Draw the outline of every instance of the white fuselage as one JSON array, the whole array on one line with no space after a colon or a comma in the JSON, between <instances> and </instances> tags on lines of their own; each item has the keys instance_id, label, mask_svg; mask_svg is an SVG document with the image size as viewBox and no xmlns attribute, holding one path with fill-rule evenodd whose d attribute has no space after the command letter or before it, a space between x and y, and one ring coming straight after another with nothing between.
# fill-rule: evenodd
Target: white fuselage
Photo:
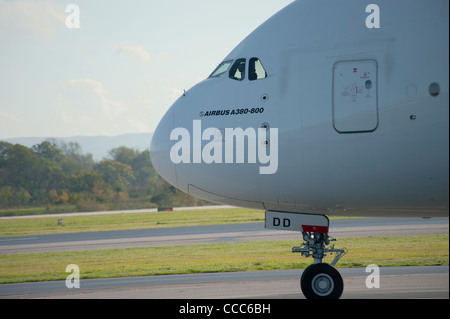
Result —
<instances>
[{"instance_id":1,"label":"white fuselage","mask_svg":"<svg viewBox=\"0 0 450 319\"><path fill-rule=\"evenodd\" d=\"M368 1L296 1L265 22L238 45L223 61L245 60L246 69L241 80L231 79L232 62L224 74L203 80L179 98L166 113L154 134L150 149L153 164L162 177L178 188L192 195L215 202L258 209L331 215L370 216L449 216L449 95L448 0L418 1L375 1L379 9L379 28L368 28L366 24ZM226 162L227 139L224 132L238 128L255 133L255 139L246 140L244 161L229 157ZM183 137L170 135L175 128L185 129L189 134L189 160L174 162L170 156L171 148ZM258 58L267 73L263 79L249 80L251 58ZM201 124L201 133L208 127L214 136L206 134L202 140L194 130L196 124ZM277 157L266 158L257 151L264 147L274 155L275 149ZM206 146L209 153L217 156L200 157ZM268 136L257 137L263 127ZM261 168L271 166L271 170L261 173ZM176 150L179 156L185 148ZM256 149L248 146L255 142Z\"/></svg>"}]
</instances>

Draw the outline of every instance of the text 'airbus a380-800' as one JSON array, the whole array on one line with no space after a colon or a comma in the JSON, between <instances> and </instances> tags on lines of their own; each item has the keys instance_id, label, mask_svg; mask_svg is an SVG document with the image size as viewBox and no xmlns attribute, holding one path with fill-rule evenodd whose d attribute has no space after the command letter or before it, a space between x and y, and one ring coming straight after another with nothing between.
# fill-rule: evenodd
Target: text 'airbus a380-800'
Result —
<instances>
[{"instance_id":1,"label":"text 'airbus a380-800'","mask_svg":"<svg viewBox=\"0 0 450 319\"><path fill-rule=\"evenodd\" d=\"M218 203L266 210L266 228L300 231L305 242L292 250L315 260L303 273L300 286L306 298L339 298L343 291L343 279L334 266L345 251L330 246L328 215L353 216L388 216L449 217L449 30L448 0L368 1L359 0L335 1L298 0L292 3L265 22L240 43L206 79L187 91L170 108L160 122L153 136L150 149L153 165L162 177L180 190L197 197ZM330 265L322 262L326 253L335 253L336 257Z\"/></svg>"}]
</instances>

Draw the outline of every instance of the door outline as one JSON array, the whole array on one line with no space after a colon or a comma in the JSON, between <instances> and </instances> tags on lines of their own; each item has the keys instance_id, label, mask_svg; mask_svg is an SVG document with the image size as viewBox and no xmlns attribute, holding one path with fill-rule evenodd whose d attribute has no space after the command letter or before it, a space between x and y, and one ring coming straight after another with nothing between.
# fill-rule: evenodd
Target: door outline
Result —
<instances>
[{"instance_id":1,"label":"door outline","mask_svg":"<svg viewBox=\"0 0 450 319\"><path fill-rule=\"evenodd\" d=\"M373 132L378 128L379 124L379 119L378 96L378 64L377 60L373 59L361 59L359 60L346 60L338 61L333 64L332 81L332 119L333 127L338 133L343 134L365 133L369 133ZM336 69L339 64L352 64L350 63L359 64L365 62L374 63L375 67L375 93L375 110L376 124L373 128L353 130L345 130L339 129L336 125L336 118L335 92L336 88L335 77L335 73Z\"/></svg>"}]
</instances>

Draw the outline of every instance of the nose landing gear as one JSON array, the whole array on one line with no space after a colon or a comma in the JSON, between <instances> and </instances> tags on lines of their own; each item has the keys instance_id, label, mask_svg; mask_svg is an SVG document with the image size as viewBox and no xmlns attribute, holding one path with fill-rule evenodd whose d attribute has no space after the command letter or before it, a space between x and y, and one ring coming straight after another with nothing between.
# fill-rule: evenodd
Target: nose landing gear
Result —
<instances>
[{"instance_id":1,"label":"nose landing gear","mask_svg":"<svg viewBox=\"0 0 450 319\"><path fill-rule=\"evenodd\" d=\"M328 236L329 222L327 217L323 215L302 214L271 211L266 211L266 228L282 230L300 231L303 235L304 243L299 247L293 247L291 252L300 252L302 256L314 258L314 263L304 270L300 282L301 289L306 298L317 299L338 299L342 294L344 286L343 281L341 276L334 266L338 261L347 251L346 249L335 249L333 244L330 248L327 248L331 241L336 241ZM330 264L323 263L323 258L328 253L336 253L336 256Z\"/></svg>"},{"instance_id":2,"label":"nose landing gear","mask_svg":"<svg viewBox=\"0 0 450 319\"><path fill-rule=\"evenodd\" d=\"M312 256L314 259L314 263L305 269L302 275L300 282L301 289L306 298L311 299L338 299L342 294L344 286L342 278L340 274L334 266L338 261L347 251L343 249L334 249L334 244L330 249L325 248L331 241L335 241L335 239L330 239L327 233L317 233L303 232L303 236L305 243L300 247L293 247L291 252L299 252L306 257ZM336 253L337 255L331 264L323 263L322 260L326 253Z\"/></svg>"}]
</instances>

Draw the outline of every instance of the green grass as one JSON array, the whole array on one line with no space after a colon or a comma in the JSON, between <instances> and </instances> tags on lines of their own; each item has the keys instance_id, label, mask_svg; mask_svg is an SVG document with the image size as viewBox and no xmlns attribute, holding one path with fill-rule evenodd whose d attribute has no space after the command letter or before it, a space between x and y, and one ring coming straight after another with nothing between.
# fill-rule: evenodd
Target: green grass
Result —
<instances>
[{"instance_id":1,"label":"green grass","mask_svg":"<svg viewBox=\"0 0 450 319\"><path fill-rule=\"evenodd\" d=\"M291 248L298 245L299 241L262 241L258 242L245 242L195 245L96 250L76 252L61 252L0 255L0 283L32 281L63 280L69 275L65 271L67 264L77 264L80 268L81 279L92 278L190 273L271 270L304 269L312 263L312 259L303 257L299 254L291 252ZM364 267L370 264L382 266L449 265L449 235L422 235L420 236L400 236L349 238L338 239L337 248L346 247L350 250L338 263L337 267ZM330 256L323 261L331 262L334 257Z\"/></svg>"},{"instance_id":2,"label":"green grass","mask_svg":"<svg viewBox=\"0 0 450 319\"><path fill-rule=\"evenodd\" d=\"M0 219L0 237L15 236L23 236L49 234L113 230L151 228L192 226L197 225L222 224L258 222L264 222L264 211L239 208L220 208L214 209L163 212L153 212L122 214L100 215L56 217L25 218L15 219ZM58 226L58 219L63 219L63 226Z\"/></svg>"},{"instance_id":3,"label":"green grass","mask_svg":"<svg viewBox=\"0 0 450 319\"><path fill-rule=\"evenodd\" d=\"M11 216L15 216L36 215L41 215L46 213L46 207L33 207L29 208L1 208L0 211L0 217Z\"/></svg>"}]
</instances>

